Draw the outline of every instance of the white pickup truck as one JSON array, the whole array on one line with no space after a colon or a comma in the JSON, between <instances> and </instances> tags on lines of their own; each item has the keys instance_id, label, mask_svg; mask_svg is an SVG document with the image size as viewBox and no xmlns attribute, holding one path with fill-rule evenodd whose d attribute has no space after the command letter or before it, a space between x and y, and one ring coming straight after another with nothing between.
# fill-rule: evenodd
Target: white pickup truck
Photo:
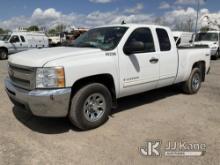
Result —
<instances>
[{"instance_id":1,"label":"white pickup truck","mask_svg":"<svg viewBox=\"0 0 220 165\"><path fill-rule=\"evenodd\" d=\"M194 45L196 46L203 45L207 45L211 50L211 56L214 60L218 60L216 59L220 58L220 31L209 31L205 32L198 32L195 37Z\"/></svg>"},{"instance_id":2,"label":"white pickup truck","mask_svg":"<svg viewBox=\"0 0 220 165\"><path fill-rule=\"evenodd\" d=\"M118 98L143 92L166 86L177 84L181 84L185 92L189 94L193 94L197 93L209 70L210 66L210 48L188 48L177 49L171 30L166 27L150 25L139 25L125 24L100 27L90 30L78 38L72 47L64 47L36 50L31 50L19 53L9 58L9 66L8 70L9 76L5 81L5 87L9 97L14 104L22 105L36 116L49 117L68 117L73 124L83 130L95 128L101 125L107 120L112 108L116 106Z\"/></svg>"},{"instance_id":3,"label":"white pickup truck","mask_svg":"<svg viewBox=\"0 0 220 165\"><path fill-rule=\"evenodd\" d=\"M6 35L1 35L0 38L0 60L4 60L8 58L8 55L19 52L24 51L29 49L38 48L44 48L49 46L48 43L48 37L42 32L31 32L19 31L15 31L10 34Z\"/></svg>"}]
</instances>

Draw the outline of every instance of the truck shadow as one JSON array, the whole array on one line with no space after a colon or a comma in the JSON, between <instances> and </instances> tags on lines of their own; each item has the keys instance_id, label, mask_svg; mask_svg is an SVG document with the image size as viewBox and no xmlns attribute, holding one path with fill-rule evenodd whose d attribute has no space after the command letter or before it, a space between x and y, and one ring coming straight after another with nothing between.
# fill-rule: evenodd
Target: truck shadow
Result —
<instances>
[{"instance_id":1,"label":"truck shadow","mask_svg":"<svg viewBox=\"0 0 220 165\"><path fill-rule=\"evenodd\" d=\"M150 91L139 94L134 95L122 98L118 100L118 106L117 108L112 110L112 115L114 118L114 114L121 112L121 111L130 110L135 107L141 106L143 105L152 103L165 98L174 96L180 94L182 94L182 92L178 86L168 86L170 87L166 87Z\"/></svg>"},{"instance_id":2,"label":"truck shadow","mask_svg":"<svg viewBox=\"0 0 220 165\"><path fill-rule=\"evenodd\" d=\"M76 132L80 132L80 130L72 125L67 118L45 118L33 116L30 112L26 111L24 108L17 106L13 107L13 112L18 121L19 121L27 127L33 131L45 134L59 134L67 132L71 130L75 131ZM182 92L181 91L174 87L168 87L160 89L159 89L127 97L118 100L118 106L117 108L112 110L111 118L112 117L114 117L114 114L124 111L130 110L135 107L151 103L171 96L180 94Z\"/></svg>"},{"instance_id":3,"label":"truck shadow","mask_svg":"<svg viewBox=\"0 0 220 165\"><path fill-rule=\"evenodd\" d=\"M31 114L31 112L27 111L22 107L16 106L14 106L13 111L14 114L17 120L30 129L36 132L42 133L45 134L59 134L67 132L71 130L78 132L80 130L72 125L67 118L54 118L38 117Z\"/></svg>"}]
</instances>

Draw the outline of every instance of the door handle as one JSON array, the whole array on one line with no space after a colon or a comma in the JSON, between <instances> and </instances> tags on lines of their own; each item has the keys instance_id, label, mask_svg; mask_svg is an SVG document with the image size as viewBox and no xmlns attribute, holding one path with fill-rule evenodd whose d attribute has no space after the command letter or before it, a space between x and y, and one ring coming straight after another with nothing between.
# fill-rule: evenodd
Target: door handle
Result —
<instances>
[{"instance_id":1,"label":"door handle","mask_svg":"<svg viewBox=\"0 0 220 165\"><path fill-rule=\"evenodd\" d=\"M153 64L154 64L158 63L159 59L155 58L152 58L148 61Z\"/></svg>"}]
</instances>

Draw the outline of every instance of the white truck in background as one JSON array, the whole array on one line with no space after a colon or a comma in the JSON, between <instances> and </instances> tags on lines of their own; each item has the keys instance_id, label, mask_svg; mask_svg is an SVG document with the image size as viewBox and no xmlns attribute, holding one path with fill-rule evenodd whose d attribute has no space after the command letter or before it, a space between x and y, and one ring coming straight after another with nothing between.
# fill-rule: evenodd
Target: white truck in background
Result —
<instances>
[{"instance_id":1,"label":"white truck in background","mask_svg":"<svg viewBox=\"0 0 220 165\"><path fill-rule=\"evenodd\" d=\"M209 47L211 50L211 57L216 60L219 58L220 58L220 31L209 31L205 32L198 32L195 37L194 45L196 46L205 45L209 46Z\"/></svg>"},{"instance_id":2,"label":"white truck in background","mask_svg":"<svg viewBox=\"0 0 220 165\"><path fill-rule=\"evenodd\" d=\"M0 38L0 59L3 60L8 58L8 55L30 49L37 48L44 48L49 46L48 42L48 38L44 33L40 32L24 32L16 31L18 32L13 32L7 35L2 35Z\"/></svg>"},{"instance_id":3,"label":"white truck in background","mask_svg":"<svg viewBox=\"0 0 220 165\"><path fill-rule=\"evenodd\" d=\"M178 31L174 31L172 32L174 37L174 38L176 42L176 44L178 47L182 47L187 46L188 48L191 44L192 46L193 38L193 34L195 33L190 32Z\"/></svg>"},{"instance_id":4,"label":"white truck in background","mask_svg":"<svg viewBox=\"0 0 220 165\"><path fill-rule=\"evenodd\" d=\"M5 79L5 88L8 95L12 102L16 105L22 105L25 109L30 110L35 116L52 117L68 117L73 124L83 130L92 129L101 125L106 121L111 112L112 107L116 107L118 98L127 96L159 88L176 84L180 84L184 92L190 94L194 94L198 92L210 68L210 50L208 47L202 48L183 48L177 49L174 38L170 29L162 26L129 24L98 27L88 31L75 40L74 45L67 47L59 47L47 49L37 49L19 53L9 57L8 78Z\"/></svg>"},{"instance_id":5,"label":"white truck in background","mask_svg":"<svg viewBox=\"0 0 220 165\"><path fill-rule=\"evenodd\" d=\"M52 47L57 46L61 46L61 44L63 40L60 36L61 35L53 35L55 36L50 36L48 37L49 41L49 45Z\"/></svg>"}]
</instances>

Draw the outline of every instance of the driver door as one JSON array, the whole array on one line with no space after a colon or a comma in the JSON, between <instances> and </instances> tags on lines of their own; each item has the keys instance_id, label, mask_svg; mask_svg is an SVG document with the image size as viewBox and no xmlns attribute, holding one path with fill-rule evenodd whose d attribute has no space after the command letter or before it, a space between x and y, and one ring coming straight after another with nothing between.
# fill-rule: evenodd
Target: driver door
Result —
<instances>
[{"instance_id":1,"label":"driver door","mask_svg":"<svg viewBox=\"0 0 220 165\"><path fill-rule=\"evenodd\" d=\"M159 57L157 52L156 51L154 38L151 29L146 27L142 27L144 28L138 28L133 31L126 42L124 46L124 47L129 45L129 43L134 41L141 42L144 44L144 50L137 52L139 53L128 54L130 55L125 54L124 50L122 49L119 50L119 54L120 54L119 58L120 76L120 95L121 97L138 93L153 89L155 88L158 82L159 78Z\"/></svg>"},{"instance_id":2,"label":"driver door","mask_svg":"<svg viewBox=\"0 0 220 165\"><path fill-rule=\"evenodd\" d=\"M9 51L12 53L16 53L20 51L21 51L22 45L22 44L18 35L14 35L10 38L9 42L10 42L9 46L10 45L9 47Z\"/></svg>"}]
</instances>

